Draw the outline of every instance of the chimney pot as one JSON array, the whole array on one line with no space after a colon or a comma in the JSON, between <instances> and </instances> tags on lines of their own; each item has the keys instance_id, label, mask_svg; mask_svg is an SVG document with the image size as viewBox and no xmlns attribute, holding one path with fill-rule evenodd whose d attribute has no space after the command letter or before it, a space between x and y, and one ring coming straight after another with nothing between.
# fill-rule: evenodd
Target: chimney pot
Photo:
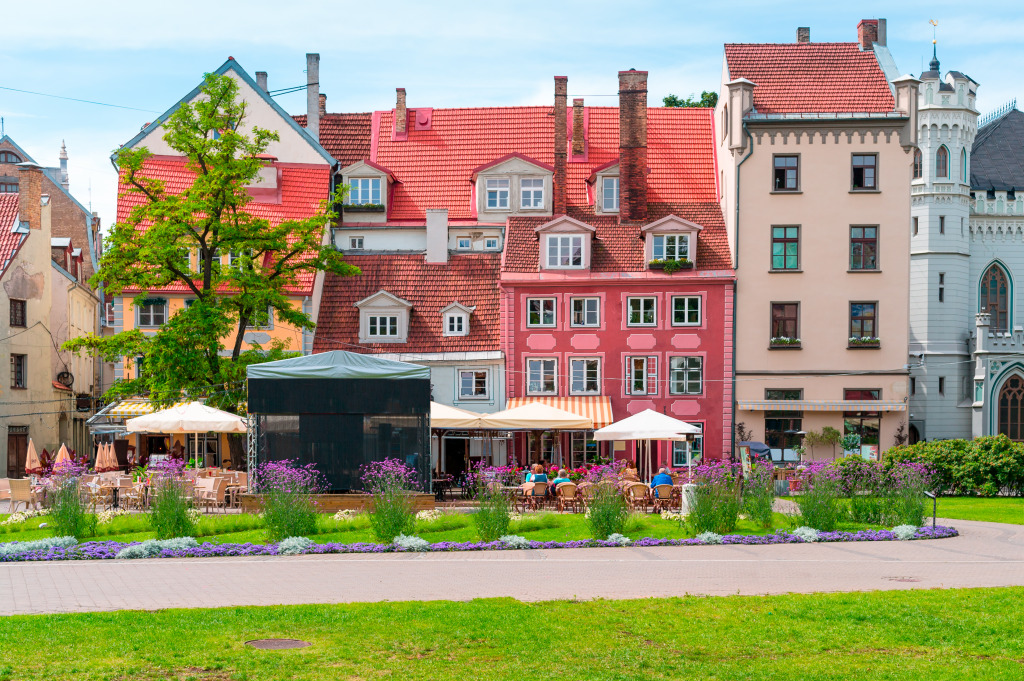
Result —
<instances>
[{"instance_id":1,"label":"chimney pot","mask_svg":"<svg viewBox=\"0 0 1024 681\"><path fill-rule=\"evenodd\" d=\"M585 152L584 125L584 115L583 110L585 101L581 98L574 98L573 103L573 121L572 152L574 156L582 156Z\"/></svg>"},{"instance_id":2,"label":"chimney pot","mask_svg":"<svg viewBox=\"0 0 1024 681\"><path fill-rule=\"evenodd\" d=\"M395 131L397 135L405 135L407 131L407 120L406 89L403 87L398 87L396 91L395 126Z\"/></svg>"},{"instance_id":3,"label":"chimney pot","mask_svg":"<svg viewBox=\"0 0 1024 681\"><path fill-rule=\"evenodd\" d=\"M313 139L319 143L319 67L320 55L316 53L307 53L307 131Z\"/></svg>"},{"instance_id":4,"label":"chimney pot","mask_svg":"<svg viewBox=\"0 0 1024 681\"><path fill-rule=\"evenodd\" d=\"M873 51L873 44L878 41L878 21L871 19L860 20L858 27L858 40L861 51Z\"/></svg>"},{"instance_id":5,"label":"chimney pot","mask_svg":"<svg viewBox=\"0 0 1024 681\"><path fill-rule=\"evenodd\" d=\"M257 86L264 92L268 92L268 76L267 72L263 71L258 71L255 73Z\"/></svg>"},{"instance_id":6,"label":"chimney pot","mask_svg":"<svg viewBox=\"0 0 1024 681\"><path fill-rule=\"evenodd\" d=\"M619 71L619 167L620 217L624 220L637 221L646 219L647 215L647 71Z\"/></svg>"},{"instance_id":7,"label":"chimney pot","mask_svg":"<svg viewBox=\"0 0 1024 681\"><path fill-rule=\"evenodd\" d=\"M810 27L798 27L796 31L796 43L810 43Z\"/></svg>"},{"instance_id":8,"label":"chimney pot","mask_svg":"<svg viewBox=\"0 0 1024 681\"><path fill-rule=\"evenodd\" d=\"M567 143L567 76L554 76L555 89L553 110L554 118L554 164L555 168L553 182L553 214L566 214Z\"/></svg>"}]
</instances>

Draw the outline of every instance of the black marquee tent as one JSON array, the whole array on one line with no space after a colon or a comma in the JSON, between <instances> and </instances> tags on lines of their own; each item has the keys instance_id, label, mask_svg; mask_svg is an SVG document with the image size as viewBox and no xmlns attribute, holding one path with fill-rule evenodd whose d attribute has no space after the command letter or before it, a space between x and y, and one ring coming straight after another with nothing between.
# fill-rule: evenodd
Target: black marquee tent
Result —
<instances>
[{"instance_id":1,"label":"black marquee tent","mask_svg":"<svg viewBox=\"0 0 1024 681\"><path fill-rule=\"evenodd\" d=\"M323 473L331 491L338 492L361 489L360 467L372 461L396 458L415 468L426 485L430 484L430 451L429 428L430 398L430 370L426 367L343 351L334 351L261 364L248 367L248 412L254 417L254 432L250 432L250 458L256 464L287 459L296 460L300 465L313 464Z\"/></svg>"}]
</instances>

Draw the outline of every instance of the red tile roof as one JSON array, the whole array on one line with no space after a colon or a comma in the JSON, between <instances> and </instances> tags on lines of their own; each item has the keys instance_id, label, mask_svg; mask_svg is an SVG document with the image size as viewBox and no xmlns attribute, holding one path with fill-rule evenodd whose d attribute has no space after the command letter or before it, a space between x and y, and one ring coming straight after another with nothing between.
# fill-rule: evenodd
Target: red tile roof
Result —
<instances>
[{"instance_id":1,"label":"red tile roof","mask_svg":"<svg viewBox=\"0 0 1024 681\"><path fill-rule=\"evenodd\" d=\"M363 274L353 277L326 276L314 342L313 351L345 350L369 353L499 351L499 309L498 278L500 255L495 254L453 254L447 265L426 264L422 254L346 255L346 261L361 268ZM354 304L383 290L411 303L408 343L359 344L359 311ZM470 333L466 336L444 336L440 310L455 302L477 309L470 315Z\"/></svg>"},{"instance_id":2,"label":"red tile roof","mask_svg":"<svg viewBox=\"0 0 1024 681\"><path fill-rule=\"evenodd\" d=\"M570 209L569 215L596 228L592 245L591 272L645 272L644 246L641 236L641 224L620 224L616 217L595 215L591 212ZM724 223L718 202L680 204L650 204L647 224L670 214L700 224L704 229L699 233L695 269L700 270L716 270L731 269L731 262ZM506 234L504 272L537 272L539 268L539 240L534 229L553 218L511 217Z\"/></svg>"},{"instance_id":3,"label":"red tile roof","mask_svg":"<svg viewBox=\"0 0 1024 681\"><path fill-rule=\"evenodd\" d=\"M19 211L19 193L0 193L0 277L4 274L26 235L13 232L14 221Z\"/></svg>"},{"instance_id":4,"label":"red tile roof","mask_svg":"<svg viewBox=\"0 0 1024 681\"><path fill-rule=\"evenodd\" d=\"M426 208L448 208L450 220L474 220L470 179L474 169L511 154L520 154L548 165L554 165L554 123L550 106L447 109L433 109L431 130L419 130L409 124L407 141L392 140L394 111L374 113L373 161L390 169L399 181L395 184L389 210L389 220L424 220ZM648 113L649 202L656 203L717 202L712 114L708 108L649 108ZM587 179L595 168L618 160L618 107L587 107L588 126L587 162L568 162L566 203L571 206L589 206Z\"/></svg>"},{"instance_id":5,"label":"red tile roof","mask_svg":"<svg viewBox=\"0 0 1024 681\"><path fill-rule=\"evenodd\" d=\"M858 43L794 43L790 44L725 44L725 55L729 79L745 78L756 84L753 92L755 112L763 114L782 113L847 113L856 112L883 113L895 110L893 96L874 52L860 50Z\"/></svg>"},{"instance_id":6,"label":"red tile roof","mask_svg":"<svg viewBox=\"0 0 1024 681\"><path fill-rule=\"evenodd\" d=\"M372 113L329 113L321 117L319 125L319 141L322 147L344 167L361 160L370 159L371 121ZM293 117L300 126L306 127L307 118L305 114Z\"/></svg>"},{"instance_id":7,"label":"red tile roof","mask_svg":"<svg viewBox=\"0 0 1024 681\"><path fill-rule=\"evenodd\" d=\"M330 168L326 165L319 166L282 164L281 169L281 203L265 203L254 200L246 205L246 211L275 225L287 220L307 218L320 209L321 202L328 199L330 187ZM145 176L163 181L165 190L171 193L179 193L193 183L195 173L188 169L184 159L175 157L152 157L145 162ZM117 221L124 221L129 217L131 209L144 201L142 194L127 192L123 182L119 187L117 211ZM293 292L297 294L309 294L312 290L314 275L308 272L300 279L300 285ZM188 287L181 283L160 289L164 292L189 292Z\"/></svg>"}]
</instances>

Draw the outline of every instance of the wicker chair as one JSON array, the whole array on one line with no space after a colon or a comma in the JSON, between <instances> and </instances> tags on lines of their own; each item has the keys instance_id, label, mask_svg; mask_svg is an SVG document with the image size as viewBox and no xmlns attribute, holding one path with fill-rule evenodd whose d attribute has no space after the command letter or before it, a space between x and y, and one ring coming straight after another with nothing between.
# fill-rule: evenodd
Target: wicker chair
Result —
<instances>
[{"instance_id":1,"label":"wicker chair","mask_svg":"<svg viewBox=\"0 0 1024 681\"><path fill-rule=\"evenodd\" d=\"M642 483L635 483L628 486L626 490L627 502L630 510L642 510L646 513L649 503L648 490L647 486Z\"/></svg>"},{"instance_id":2,"label":"wicker chair","mask_svg":"<svg viewBox=\"0 0 1024 681\"><path fill-rule=\"evenodd\" d=\"M556 504L559 511L565 511L567 507L571 508L573 512L578 512L581 504L581 498L578 492L577 484L567 482L558 485L555 491Z\"/></svg>"},{"instance_id":3,"label":"wicker chair","mask_svg":"<svg viewBox=\"0 0 1024 681\"><path fill-rule=\"evenodd\" d=\"M653 505L652 512L656 513L671 510L674 490L673 485L663 484L656 486L653 490Z\"/></svg>"},{"instance_id":4,"label":"wicker chair","mask_svg":"<svg viewBox=\"0 0 1024 681\"><path fill-rule=\"evenodd\" d=\"M547 482L535 482L532 490L525 494L523 500L524 510L539 510L543 509L545 503L548 484Z\"/></svg>"}]
</instances>

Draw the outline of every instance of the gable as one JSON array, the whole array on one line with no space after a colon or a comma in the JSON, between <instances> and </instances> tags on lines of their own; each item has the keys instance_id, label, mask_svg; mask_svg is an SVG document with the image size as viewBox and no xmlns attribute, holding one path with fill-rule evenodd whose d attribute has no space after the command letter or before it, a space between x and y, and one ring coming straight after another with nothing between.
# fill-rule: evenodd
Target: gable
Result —
<instances>
[{"instance_id":1,"label":"gable","mask_svg":"<svg viewBox=\"0 0 1024 681\"><path fill-rule=\"evenodd\" d=\"M472 173L472 180L481 174L492 175L515 174L550 174L554 172L554 167L521 154L513 153L504 156L492 162L481 165L474 169Z\"/></svg>"}]
</instances>

